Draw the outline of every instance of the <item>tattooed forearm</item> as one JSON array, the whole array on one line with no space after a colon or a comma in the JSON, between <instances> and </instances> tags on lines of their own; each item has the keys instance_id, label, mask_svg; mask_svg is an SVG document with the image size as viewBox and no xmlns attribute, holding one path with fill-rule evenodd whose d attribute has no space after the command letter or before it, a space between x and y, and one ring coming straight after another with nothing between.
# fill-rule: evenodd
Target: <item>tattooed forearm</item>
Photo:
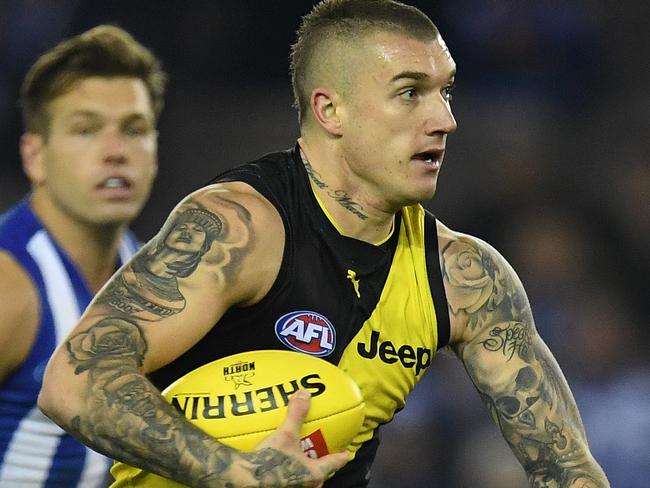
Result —
<instances>
[{"instance_id":1,"label":"tattooed forearm","mask_svg":"<svg viewBox=\"0 0 650 488\"><path fill-rule=\"evenodd\" d=\"M205 262L218 277L225 282L234 280L242 257L253 243L250 215L241 205L221 197L213 197L219 200L220 207L230 218L208 210L195 202L182 208L171 218L158 235L110 284L96 302L105 304L122 316L149 321L156 321L176 314L185 309L186 302L180 288L180 282L194 273L201 262ZM237 229L236 233L231 232L233 228Z\"/></svg>"},{"instance_id":2,"label":"tattooed forearm","mask_svg":"<svg viewBox=\"0 0 650 488\"><path fill-rule=\"evenodd\" d=\"M609 486L604 475L589 453L583 426L573 398L563 375L552 356L536 332L530 307L521 283L503 258L485 244L462 237L446 246L442 253L443 274L451 314L467 324L467 338L454 346L496 424L526 471L532 486L538 488L547 487L570 488L578 486L603 488Z\"/></svg>"},{"instance_id":3,"label":"tattooed forearm","mask_svg":"<svg viewBox=\"0 0 650 488\"><path fill-rule=\"evenodd\" d=\"M72 433L100 451L110 455L144 467L164 476L170 476L173 472L155 466L167 464L178 467L181 473L183 464L179 462L183 445L176 439L178 433L172 424L173 410L139 371L147 346L144 334L137 324L122 319L108 318L102 320L85 332L74 336L66 343L71 363L75 369L75 374L89 373L87 390L84 395L88 405L88 413L85 417L77 416L72 423ZM128 451L124 446L132 446Z\"/></svg>"},{"instance_id":4,"label":"tattooed forearm","mask_svg":"<svg viewBox=\"0 0 650 488\"><path fill-rule=\"evenodd\" d=\"M318 188L326 190L329 197L333 199L343 207L352 213L361 220L365 220L369 217L364 211L362 205L355 201L343 190L335 190L330 188L328 184L323 181L320 175L303 156L304 165L310 179Z\"/></svg>"},{"instance_id":5,"label":"tattooed forearm","mask_svg":"<svg viewBox=\"0 0 650 488\"><path fill-rule=\"evenodd\" d=\"M89 376L84 396L87 403L87 414L73 418L68 428L71 433L95 449L111 457L192 486L228 486L233 476L233 467L238 463L247 474L246 478L255 482L245 486L286 486L289 481L296 485L310 473L298 460L273 449L252 453L240 453L217 443L213 439L184 420L182 414L166 403L154 386L139 372L147 347L146 338L137 324L122 319L111 318L102 320L87 331L73 336L66 344L71 362L77 375L85 373Z\"/></svg>"}]
</instances>

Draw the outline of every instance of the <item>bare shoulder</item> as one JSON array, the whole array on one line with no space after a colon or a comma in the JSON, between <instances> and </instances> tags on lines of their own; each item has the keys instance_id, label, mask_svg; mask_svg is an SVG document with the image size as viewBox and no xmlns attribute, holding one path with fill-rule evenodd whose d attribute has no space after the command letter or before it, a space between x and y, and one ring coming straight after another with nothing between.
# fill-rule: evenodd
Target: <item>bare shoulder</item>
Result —
<instances>
[{"instance_id":1,"label":"bare shoulder","mask_svg":"<svg viewBox=\"0 0 650 488\"><path fill-rule=\"evenodd\" d=\"M209 185L186 196L174 209L156 236L146 245L137 261L151 261L150 265L161 268L158 274L172 274L178 278L182 278L183 294L195 292L197 298L199 289L207 290L204 295L219 293L221 312L233 305L249 305L257 302L266 294L275 280L281 264L284 250L284 226L279 213L271 203L251 186L241 182L228 182Z\"/></svg>"},{"instance_id":2,"label":"bare shoulder","mask_svg":"<svg viewBox=\"0 0 650 488\"><path fill-rule=\"evenodd\" d=\"M36 289L28 274L18 262L8 253L0 251L0 307L2 311L0 315L0 381L24 360L30 349L36 334L40 311L40 305Z\"/></svg>"},{"instance_id":3,"label":"bare shoulder","mask_svg":"<svg viewBox=\"0 0 650 488\"><path fill-rule=\"evenodd\" d=\"M528 302L522 285L514 270L502 255L492 246L479 238L452 230L438 221L438 231L439 247L443 279L448 301L452 330L451 343L471 339L481 327L489 325L490 312L494 312L504 300L520 310L529 310Z\"/></svg>"},{"instance_id":4,"label":"bare shoulder","mask_svg":"<svg viewBox=\"0 0 650 488\"><path fill-rule=\"evenodd\" d=\"M232 202L239 205L251 214L259 214L258 217L266 217L270 218L277 217L277 223L281 224L280 216L274 206L263 196L251 186L246 183L237 181L231 181L209 185L198 190L189 195L186 199L190 199L210 207L220 208L225 202Z\"/></svg>"},{"instance_id":5,"label":"bare shoulder","mask_svg":"<svg viewBox=\"0 0 650 488\"><path fill-rule=\"evenodd\" d=\"M251 186L242 182L226 182L207 186L196 191L189 195L178 204L154 241L158 245L175 246L170 236L174 229L187 223L196 224L195 228L201 235L196 239L202 239L206 248L211 248L211 252L206 255L204 270L213 270L223 282L232 282L222 293L230 291L235 292L230 305L247 305L257 302L267 293L276 277L281 264L284 248L284 226L279 213L271 203ZM233 286L233 279L225 281L225 273L237 269L237 286ZM190 245L189 243L179 242L178 246ZM190 237L179 237L180 242ZM216 242L218 246L211 246L211 242ZM219 266L209 266L213 262Z\"/></svg>"},{"instance_id":6,"label":"bare shoulder","mask_svg":"<svg viewBox=\"0 0 650 488\"><path fill-rule=\"evenodd\" d=\"M453 253L460 251L460 248L449 248L453 245L459 245L462 247L462 243L473 245L482 248L485 252L496 255L500 259L504 259L497 250L488 243L478 237L456 231L451 229L441 222L437 220L437 226L439 245L440 250Z\"/></svg>"},{"instance_id":7,"label":"bare shoulder","mask_svg":"<svg viewBox=\"0 0 650 488\"><path fill-rule=\"evenodd\" d=\"M260 231L265 228L267 232L261 233L260 237L266 235L270 236L279 231L283 233L283 225L282 220L276 208L263 196L248 184L241 182L226 182L207 186L189 195L181 202L180 207L203 207L207 210L219 213L234 213L254 229Z\"/></svg>"}]
</instances>

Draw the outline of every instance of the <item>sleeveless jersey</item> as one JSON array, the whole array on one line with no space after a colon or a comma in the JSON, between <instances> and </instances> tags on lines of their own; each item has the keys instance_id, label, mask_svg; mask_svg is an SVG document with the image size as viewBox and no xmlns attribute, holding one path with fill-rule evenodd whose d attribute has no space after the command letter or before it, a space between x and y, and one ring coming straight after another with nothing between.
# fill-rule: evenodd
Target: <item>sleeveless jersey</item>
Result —
<instances>
[{"instance_id":1,"label":"sleeveless jersey","mask_svg":"<svg viewBox=\"0 0 650 488\"><path fill-rule=\"evenodd\" d=\"M4 488L71 488L75 487L92 488L102 486L109 464L107 459L78 442L41 413L36 404L46 364L56 347L73 327L92 298L92 294L78 270L33 213L27 198L0 216L0 250L9 253L27 272L36 288L40 303L40 321L32 348L23 363L0 384L0 486ZM138 249L138 242L131 233L122 238L119 248L120 261L125 262Z\"/></svg>"},{"instance_id":2,"label":"sleeveless jersey","mask_svg":"<svg viewBox=\"0 0 650 488\"><path fill-rule=\"evenodd\" d=\"M281 216L285 230L285 248L278 276L267 295L254 306L230 309L197 344L176 360L150 375L151 380L161 390L183 375L215 359L244 351L266 349L288 349L318 356L340 367L353 377L361 389L366 405L366 417L362 429L348 449L355 458L325 484L326 488L347 488L368 486L370 468L379 443L378 428L392 419L395 412L403 407L407 396L429 365L437 350L449 341L449 320L439 261L435 218L419 205L404 208L397 214L392 236L383 245L374 245L342 235L328 216L313 192L299 150L295 150L269 154L257 161L233 169L216 178L214 182L239 181L249 184L273 204ZM153 484L130 484L123 479L140 480L139 470L118 463L112 470L119 477L115 486L157 486Z\"/></svg>"}]
</instances>

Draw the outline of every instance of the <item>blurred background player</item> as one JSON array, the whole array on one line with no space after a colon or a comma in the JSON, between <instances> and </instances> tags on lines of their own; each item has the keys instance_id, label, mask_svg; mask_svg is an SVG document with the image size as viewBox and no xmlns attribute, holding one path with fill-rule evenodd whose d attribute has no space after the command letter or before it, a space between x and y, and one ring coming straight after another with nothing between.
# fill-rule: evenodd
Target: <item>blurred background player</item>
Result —
<instances>
[{"instance_id":1,"label":"blurred background player","mask_svg":"<svg viewBox=\"0 0 650 488\"><path fill-rule=\"evenodd\" d=\"M102 487L109 461L79 443L42 415L35 405L45 365L56 347L109 276L138 249L137 239L126 227L140 212L148 198L157 172L157 140L156 121L161 109L166 78L156 57L124 30L104 24L65 41L39 57L25 77L19 98L25 127L19 146L24 171L31 184L31 193L0 216L0 410L0 487Z\"/></svg>"}]
</instances>

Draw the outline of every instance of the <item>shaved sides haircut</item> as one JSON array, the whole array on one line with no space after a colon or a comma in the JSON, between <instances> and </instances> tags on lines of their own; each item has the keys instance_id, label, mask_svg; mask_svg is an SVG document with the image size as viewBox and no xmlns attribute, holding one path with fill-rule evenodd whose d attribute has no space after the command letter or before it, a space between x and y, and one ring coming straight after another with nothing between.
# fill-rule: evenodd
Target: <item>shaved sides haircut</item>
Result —
<instances>
[{"instance_id":1,"label":"shaved sides haircut","mask_svg":"<svg viewBox=\"0 0 650 488\"><path fill-rule=\"evenodd\" d=\"M304 16L297 34L297 38L291 49L290 68L294 98L294 106L298 111L301 126L309 112L311 90L323 81L319 76L319 71L335 51L359 45L367 36L379 32L389 32L408 36L421 41L435 40L438 35L438 29L426 15L415 7L391 0L323 0L313 7L311 12ZM349 68L345 64L345 59L341 56L339 68L334 73L331 66L327 71L331 74L345 76Z\"/></svg>"}]
</instances>

